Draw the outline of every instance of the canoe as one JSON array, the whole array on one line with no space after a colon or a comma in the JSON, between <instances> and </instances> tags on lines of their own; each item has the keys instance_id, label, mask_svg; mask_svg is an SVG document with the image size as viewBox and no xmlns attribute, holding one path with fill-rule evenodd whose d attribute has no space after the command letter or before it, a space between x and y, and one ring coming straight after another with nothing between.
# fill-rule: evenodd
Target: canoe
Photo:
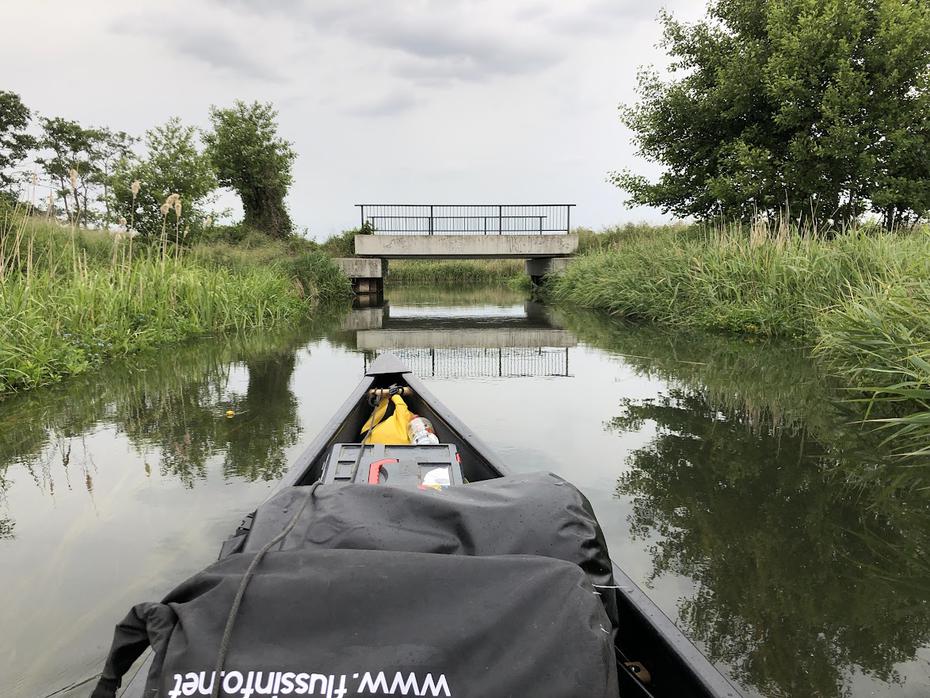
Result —
<instances>
[{"instance_id":1,"label":"canoe","mask_svg":"<svg viewBox=\"0 0 930 698\"><path fill-rule=\"evenodd\" d=\"M612 561L620 621L615 643L621 696L649 698L681 697L738 698L740 694L730 683L630 578L616 562ZM334 445L357 443L362 426L371 414L370 394L394 387L403 391L405 401L413 412L430 420L441 444L456 444L462 476L471 483L503 477L510 473L499 457L469 428L441 403L401 361L391 354L383 354L371 364L364 378L279 482L271 497L284 488L308 486L326 477ZM122 694L126 698L134 698L143 696L149 660L142 663ZM249 529L254 512L246 516L237 533Z\"/></svg>"}]
</instances>

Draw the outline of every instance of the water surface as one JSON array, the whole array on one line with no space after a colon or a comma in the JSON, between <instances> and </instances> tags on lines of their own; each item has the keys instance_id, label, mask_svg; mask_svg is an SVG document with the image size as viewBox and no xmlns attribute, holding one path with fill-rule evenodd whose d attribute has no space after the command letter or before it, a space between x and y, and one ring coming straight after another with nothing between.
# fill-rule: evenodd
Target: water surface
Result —
<instances>
[{"instance_id":1,"label":"water surface","mask_svg":"<svg viewBox=\"0 0 930 698\"><path fill-rule=\"evenodd\" d=\"M930 515L923 470L891 461L876 436L854 424L855 414L800 349L624 326L588 315L551 309L502 289L439 290L391 289L386 307L324 313L307 327L265 336L210 340L134 358L89 375L0 402L0 696L45 696L98 672L115 624L136 601L153 600L215 558L220 542L267 494L304 445L322 427L380 350L399 355L517 471L550 470L570 479L589 496L606 532L612 556L749 696L927 696L930 692ZM89 683L58 695L88 695Z\"/></svg>"}]
</instances>

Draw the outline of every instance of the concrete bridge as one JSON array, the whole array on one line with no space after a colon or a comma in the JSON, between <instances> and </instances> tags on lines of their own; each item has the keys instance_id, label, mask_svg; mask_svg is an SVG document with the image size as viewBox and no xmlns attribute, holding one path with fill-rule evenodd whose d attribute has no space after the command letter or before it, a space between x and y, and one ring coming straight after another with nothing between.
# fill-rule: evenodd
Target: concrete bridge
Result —
<instances>
[{"instance_id":1,"label":"concrete bridge","mask_svg":"<svg viewBox=\"0 0 930 698\"><path fill-rule=\"evenodd\" d=\"M353 238L356 257L335 260L352 280L354 288L361 293L381 293L390 259L526 259L526 272L537 284L544 275L561 272L578 248L578 236L570 233L571 204L495 205L427 205L359 204L362 233Z\"/></svg>"}]
</instances>

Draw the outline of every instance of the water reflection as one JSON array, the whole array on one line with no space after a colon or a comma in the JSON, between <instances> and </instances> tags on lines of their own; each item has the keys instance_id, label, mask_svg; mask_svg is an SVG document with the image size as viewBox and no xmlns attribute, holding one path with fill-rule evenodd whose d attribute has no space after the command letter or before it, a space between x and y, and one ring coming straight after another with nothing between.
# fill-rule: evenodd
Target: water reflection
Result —
<instances>
[{"instance_id":1,"label":"water reflection","mask_svg":"<svg viewBox=\"0 0 930 698\"><path fill-rule=\"evenodd\" d=\"M606 423L609 430L639 433L651 425L655 436L627 456L628 471L618 480L617 494L633 503L628 519L632 536L649 544L653 567L651 581L667 575L687 578L695 589L678 602L677 614L691 636L704 644L711 659L731 665L737 680L767 696L840 696L849 694L858 674L891 683L902 681L895 665L913 659L930 638L930 502L914 471L884 458L876 435L857 426L843 402L829 399L829 384L794 348L754 347L708 337L690 338L652 331L631 332L599 326L586 336L583 317L576 324L583 336L622 352L644 374L661 375L668 385L655 399L623 399L620 414Z\"/></svg>"},{"instance_id":2,"label":"water reflection","mask_svg":"<svg viewBox=\"0 0 930 698\"><path fill-rule=\"evenodd\" d=\"M174 477L189 488L207 475L207 461L220 455L224 477L267 481L279 479L287 466L286 449L297 442L301 432L297 417L297 399L289 386L298 351L325 325L341 322L342 309L337 316L326 314L320 321L290 331L236 338L224 343L203 342L171 349L170 361L159 353L146 354L51 388L9 397L0 404L0 508L10 480L5 475L14 465L24 468L38 487L53 496L57 487L73 488L75 478L92 494L94 473L93 454L84 444L87 436L105 428L116 429L138 453L149 454L144 466L149 476L154 463L161 475ZM5 514L0 517L0 537L12 537L15 523Z\"/></svg>"},{"instance_id":3,"label":"water reflection","mask_svg":"<svg viewBox=\"0 0 930 698\"><path fill-rule=\"evenodd\" d=\"M577 338L557 323L543 304L533 301L508 302L505 296L496 304L453 306L419 302L401 292L392 294L393 301L377 307L353 309L343 323L343 331L354 336L348 341L363 354L364 369L380 354L388 351L399 357L419 376L429 378L502 377L570 377L570 349L577 346Z\"/></svg>"}]
</instances>

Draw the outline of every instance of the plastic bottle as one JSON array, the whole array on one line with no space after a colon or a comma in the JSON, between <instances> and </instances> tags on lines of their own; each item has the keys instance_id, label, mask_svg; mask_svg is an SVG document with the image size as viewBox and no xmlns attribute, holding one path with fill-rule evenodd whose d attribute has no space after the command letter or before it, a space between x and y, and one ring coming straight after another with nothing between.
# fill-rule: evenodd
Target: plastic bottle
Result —
<instances>
[{"instance_id":1,"label":"plastic bottle","mask_svg":"<svg viewBox=\"0 0 930 698\"><path fill-rule=\"evenodd\" d=\"M430 421L423 417L414 414L408 424L408 436L411 444L416 445L423 445L438 444L439 440Z\"/></svg>"}]
</instances>

